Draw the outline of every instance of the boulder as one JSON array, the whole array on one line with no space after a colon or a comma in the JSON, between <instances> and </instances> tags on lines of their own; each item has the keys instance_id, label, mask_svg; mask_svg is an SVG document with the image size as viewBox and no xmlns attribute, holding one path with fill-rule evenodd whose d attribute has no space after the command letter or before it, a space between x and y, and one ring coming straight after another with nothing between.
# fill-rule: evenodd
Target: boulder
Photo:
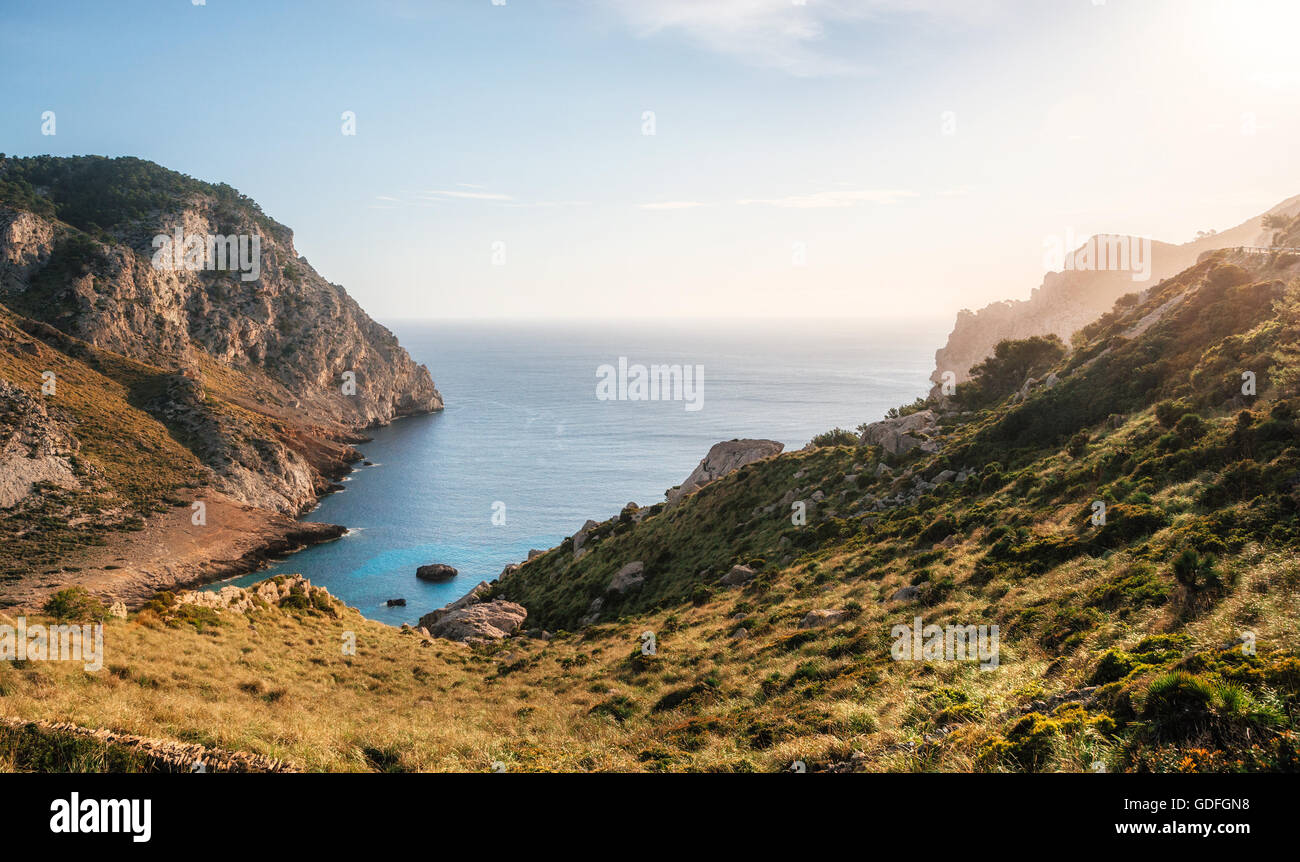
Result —
<instances>
[{"instance_id":1,"label":"boulder","mask_svg":"<svg viewBox=\"0 0 1300 862\"><path fill-rule=\"evenodd\" d=\"M802 629L825 627L835 625L849 619L851 613L847 610L817 609L811 611L802 618L798 627Z\"/></svg>"},{"instance_id":2,"label":"boulder","mask_svg":"<svg viewBox=\"0 0 1300 862\"><path fill-rule=\"evenodd\" d=\"M592 625L597 622L604 602L603 597L597 597L592 602L588 609L588 613L579 619L579 625L584 626Z\"/></svg>"},{"instance_id":3,"label":"boulder","mask_svg":"<svg viewBox=\"0 0 1300 862\"><path fill-rule=\"evenodd\" d=\"M423 628L430 628L448 614L481 601L484 595L491 590L491 586L485 581L480 581L469 593L457 600L448 604L442 608L430 612L421 617L418 625Z\"/></svg>"},{"instance_id":4,"label":"boulder","mask_svg":"<svg viewBox=\"0 0 1300 862\"><path fill-rule=\"evenodd\" d=\"M669 505L674 505L686 496L706 485L748 464L780 453L785 445L772 440L750 439L736 439L715 444L682 484L668 491L666 497Z\"/></svg>"},{"instance_id":5,"label":"boulder","mask_svg":"<svg viewBox=\"0 0 1300 862\"><path fill-rule=\"evenodd\" d=\"M458 570L451 566L443 564L432 564L419 567L416 572L416 577L422 580L434 582L441 582L450 580L454 578L458 575Z\"/></svg>"},{"instance_id":6,"label":"boulder","mask_svg":"<svg viewBox=\"0 0 1300 862\"><path fill-rule=\"evenodd\" d=\"M402 607L406 606L406 602L405 598L395 598L387 600L386 605L389 607Z\"/></svg>"},{"instance_id":7,"label":"boulder","mask_svg":"<svg viewBox=\"0 0 1300 862\"><path fill-rule=\"evenodd\" d=\"M572 537L573 550L575 557L581 556L581 552L588 539L590 532L600 525L593 520L588 520Z\"/></svg>"},{"instance_id":8,"label":"boulder","mask_svg":"<svg viewBox=\"0 0 1300 862\"><path fill-rule=\"evenodd\" d=\"M866 445L878 445L887 453L895 456L903 454L916 448L920 448L924 451L938 451L938 446L930 439L939 432L937 417L934 411L927 409L905 416L884 420L868 425L862 433L861 442Z\"/></svg>"},{"instance_id":9,"label":"boulder","mask_svg":"<svg viewBox=\"0 0 1300 862\"><path fill-rule=\"evenodd\" d=\"M920 596L920 591L918 587L910 585L901 588L892 594L887 601L902 601L904 602L917 600Z\"/></svg>"},{"instance_id":10,"label":"boulder","mask_svg":"<svg viewBox=\"0 0 1300 862\"><path fill-rule=\"evenodd\" d=\"M498 599L490 601L476 602L449 612L427 628L432 637L471 643L499 640L514 632L527 619L527 610L520 604Z\"/></svg>"},{"instance_id":11,"label":"boulder","mask_svg":"<svg viewBox=\"0 0 1300 862\"><path fill-rule=\"evenodd\" d=\"M724 575L718 579L717 583L724 586L742 586L753 580L757 574L754 569L744 565L735 565Z\"/></svg>"},{"instance_id":12,"label":"boulder","mask_svg":"<svg viewBox=\"0 0 1300 862\"><path fill-rule=\"evenodd\" d=\"M622 593L639 587L643 584L645 579L643 562L634 561L621 568L613 577L609 583L607 589L614 592Z\"/></svg>"}]
</instances>

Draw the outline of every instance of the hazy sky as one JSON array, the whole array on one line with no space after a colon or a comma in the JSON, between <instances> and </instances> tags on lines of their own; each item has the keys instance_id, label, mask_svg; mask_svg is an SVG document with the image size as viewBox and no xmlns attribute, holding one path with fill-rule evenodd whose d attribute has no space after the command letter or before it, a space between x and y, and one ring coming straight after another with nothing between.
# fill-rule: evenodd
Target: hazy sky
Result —
<instances>
[{"instance_id":1,"label":"hazy sky","mask_svg":"<svg viewBox=\"0 0 1300 862\"><path fill-rule=\"evenodd\" d=\"M1041 280L1048 237L1110 230L1186 242L1200 229L1232 226L1300 191L1300 66L1295 51L1300 5L1296 0L701 0L457 0L283 3L226 0L87 3L0 1L0 150L7 153L139 155L202 179L230 182L295 231L297 247L327 279L343 284L376 317L937 317L1004 298L1024 298ZM43 111L56 112L56 136L41 135ZM345 111L355 112L355 136L341 133Z\"/></svg>"}]
</instances>

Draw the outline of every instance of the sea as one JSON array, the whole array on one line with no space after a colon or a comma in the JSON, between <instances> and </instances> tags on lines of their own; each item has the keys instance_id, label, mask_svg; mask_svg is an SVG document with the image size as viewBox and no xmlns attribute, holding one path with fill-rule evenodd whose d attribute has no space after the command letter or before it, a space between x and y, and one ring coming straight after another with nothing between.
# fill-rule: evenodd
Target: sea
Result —
<instances>
[{"instance_id":1,"label":"sea","mask_svg":"<svg viewBox=\"0 0 1300 862\"><path fill-rule=\"evenodd\" d=\"M207 587L249 584L279 573L301 573L370 618L392 625L407 623L459 597L534 550L553 547L589 520L604 521L632 501L644 507L662 501L667 489L682 482L716 441L764 437L798 450L823 431L881 419L889 408L911 402L928 391L935 349L945 341L951 320L553 322L384 321L416 360L428 366L446 405L438 414L405 418L369 432L374 439L358 447L372 466L360 465L304 519L345 525L343 538L289 555L265 570ZM416 568L431 563L451 564L460 574L449 582L431 583L416 579ZM680 374L649 376L651 366L682 366ZM386 604L397 597L407 600L405 607Z\"/></svg>"}]
</instances>

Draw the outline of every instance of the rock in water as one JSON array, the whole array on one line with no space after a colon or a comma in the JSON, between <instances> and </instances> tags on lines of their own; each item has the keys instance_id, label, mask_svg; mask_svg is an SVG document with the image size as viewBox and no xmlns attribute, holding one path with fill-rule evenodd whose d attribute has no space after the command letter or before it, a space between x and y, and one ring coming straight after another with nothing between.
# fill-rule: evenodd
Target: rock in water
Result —
<instances>
[{"instance_id":1,"label":"rock in water","mask_svg":"<svg viewBox=\"0 0 1300 862\"><path fill-rule=\"evenodd\" d=\"M443 564L432 564L419 567L416 572L416 577L422 580L434 582L441 582L450 580L454 578L458 575L458 570L451 566Z\"/></svg>"}]
</instances>

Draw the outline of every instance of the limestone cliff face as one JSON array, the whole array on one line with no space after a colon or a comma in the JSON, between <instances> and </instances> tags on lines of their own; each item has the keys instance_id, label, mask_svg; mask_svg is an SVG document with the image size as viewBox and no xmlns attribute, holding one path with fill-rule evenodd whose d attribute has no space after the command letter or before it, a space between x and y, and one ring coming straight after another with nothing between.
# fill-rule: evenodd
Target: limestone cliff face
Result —
<instances>
[{"instance_id":1,"label":"limestone cliff face","mask_svg":"<svg viewBox=\"0 0 1300 862\"><path fill-rule=\"evenodd\" d=\"M233 369L258 371L282 388L291 407L358 426L386 423L395 417L440 409L443 403L426 368L416 365L389 330L370 319L342 287L327 282L294 250L291 231L263 217L196 194L175 212L157 213L114 234L114 242L99 242L40 216L0 207L0 301L94 346L165 367L174 365L196 350ZM258 236L261 250L256 280L244 280L239 270L192 270L155 267L154 236L173 236L179 230L182 236ZM355 380L355 388L344 391L346 381Z\"/></svg>"},{"instance_id":2,"label":"limestone cliff face","mask_svg":"<svg viewBox=\"0 0 1300 862\"><path fill-rule=\"evenodd\" d=\"M360 456L350 445L364 429L404 416L441 410L443 403L426 367L415 363L389 330L372 320L342 288L323 279L294 248L292 232L229 187L203 183L141 160L85 158L0 159L0 305L16 312L15 327L80 362L101 354L132 359L158 372L148 385L139 384L139 406L157 419L210 470L212 486L241 502L291 515L303 512Z\"/></svg>"},{"instance_id":3,"label":"limestone cliff face","mask_svg":"<svg viewBox=\"0 0 1300 862\"><path fill-rule=\"evenodd\" d=\"M1263 214L1231 229L1181 245L1151 241L1150 276L1135 282L1132 270L1078 269L1047 273L1041 286L1033 290L1028 300L1010 300L990 304L976 312L961 309L945 346L936 351L936 365L930 379L936 384L931 396L938 396L945 372L953 372L957 384L969 379L970 368L992 354L999 341L1054 334L1069 346L1072 334L1110 310L1118 298L1130 293L1140 293L1195 264L1200 255L1211 250L1241 246L1270 246L1274 231L1264 223L1271 218L1293 217L1300 212L1300 196L1288 199Z\"/></svg>"}]
</instances>

